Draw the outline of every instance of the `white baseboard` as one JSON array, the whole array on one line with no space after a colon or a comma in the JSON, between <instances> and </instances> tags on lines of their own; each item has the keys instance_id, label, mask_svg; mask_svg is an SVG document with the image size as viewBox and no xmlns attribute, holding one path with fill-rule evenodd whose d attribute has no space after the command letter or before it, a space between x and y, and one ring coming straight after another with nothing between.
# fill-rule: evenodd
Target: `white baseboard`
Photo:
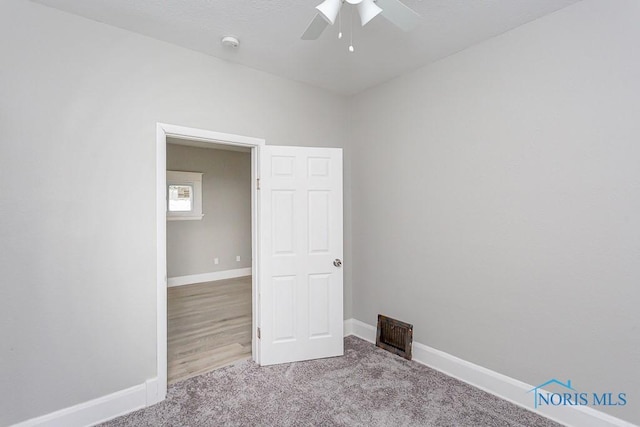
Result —
<instances>
[{"instance_id":1,"label":"white baseboard","mask_svg":"<svg viewBox=\"0 0 640 427\"><path fill-rule=\"evenodd\" d=\"M568 426L583 427L638 427L633 424L591 408L582 406L532 408L531 396L527 393L533 386L474 364L420 343L413 342L413 360L446 374L555 421ZM81 427L92 426L156 403L158 400L157 379L153 378L142 384L42 416L21 422L11 427ZM344 336L353 335L375 344L376 328L356 319L346 319L344 323Z\"/></svg>"},{"instance_id":2,"label":"white baseboard","mask_svg":"<svg viewBox=\"0 0 640 427\"><path fill-rule=\"evenodd\" d=\"M86 402L21 422L11 427L81 427L92 426L145 407L156 402L148 402L148 398L153 396L154 389L157 395L157 379L150 379L144 383ZM151 396L147 395L151 390Z\"/></svg>"},{"instance_id":3,"label":"white baseboard","mask_svg":"<svg viewBox=\"0 0 640 427\"><path fill-rule=\"evenodd\" d=\"M252 268L250 267L206 273L183 276L171 277L167 279L167 285L170 287L186 285L205 282L221 280L248 276L252 274Z\"/></svg>"},{"instance_id":4,"label":"white baseboard","mask_svg":"<svg viewBox=\"0 0 640 427\"><path fill-rule=\"evenodd\" d=\"M150 406L160 402L166 398L165 394L161 394L159 388L159 383L158 376L154 378L150 379L145 382L146 402L146 406Z\"/></svg>"},{"instance_id":5,"label":"white baseboard","mask_svg":"<svg viewBox=\"0 0 640 427\"><path fill-rule=\"evenodd\" d=\"M345 319L344 322L343 332L345 337L350 335L354 335L353 330L353 321L354 323L355 319Z\"/></svg>"},{"instance_id":6,"label":"white baseboard","mask_svg":"<svg viewBox=\"0 0 640 427\"><path fill-rule=\"evenodd\" d=\"M375 344L376 338L376 327L367 324L356 319L351 318L344 322L349 322L351 334L364 340ZM346 332L346 326L345 329Z\"/></svg>"},{"instance_id":7,"label":"white baseboard","mask_svg":"<svg viewBox=\"0 0 640 427\"><path fill-rule=\"evenodd\" d=\"M541 407L534 409L531 395L527 392L535 387L533 386L430 347L414 341L413 346L413 360L499 397L503 399L567 426L584 427L638 427L633 424L589 407L583 406ZM345 336L350 334L375 344L376 332L375 327L355 319L347 319L345 323Z\"/></svg>"}]
</instances>

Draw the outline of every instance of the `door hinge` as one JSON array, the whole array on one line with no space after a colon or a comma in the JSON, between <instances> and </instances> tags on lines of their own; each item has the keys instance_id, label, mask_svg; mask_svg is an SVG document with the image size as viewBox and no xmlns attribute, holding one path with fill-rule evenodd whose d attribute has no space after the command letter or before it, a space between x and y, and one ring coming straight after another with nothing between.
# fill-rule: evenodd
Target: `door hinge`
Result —
<instances>
[{"instance_id":1,"label":"door hinge","mask_svg":"<svg viewBox=\"0 0 640 427\"><path fill-rule=\"evenodd\" d=\"M260 339L261 337L261 330L258 326L257 331L257 338Z\"/></svg>"},{"instance_id":2,"label":"door hinge","mask_svg":"<svg viewBox=\"0 0 640 427\"><path fill-rule=\"evenodd\" d=\"M260 178L257 178L257 190L260 190Z\"/></svg>"}]
</instances>

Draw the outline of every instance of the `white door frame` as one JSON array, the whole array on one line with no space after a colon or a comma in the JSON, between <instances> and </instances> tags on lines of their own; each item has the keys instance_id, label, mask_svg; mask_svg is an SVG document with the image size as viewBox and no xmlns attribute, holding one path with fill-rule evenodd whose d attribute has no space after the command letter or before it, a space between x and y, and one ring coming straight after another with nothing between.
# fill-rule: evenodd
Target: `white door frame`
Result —
<instances>
[{"instance_id":1,"label":"white door frame","mask_svg":"<svg viewBox=\"0 0 640 427\"><path fill-rule=\"evenodd\" d=\"M257 270L258 262L258 204L256 183L258 178L259 154L260 147L265 145L264 139L243 136L161 123L157 123L156 156L156 195L157 283L157 387L152 390L147 390L147 406L159 402L166 398L167 388L167 270L166 247L166 151L167 137L171 137L207 143L223 144L251 148L251 170L252 180L251 193L252 225L252 337L252 358L256 363L260 363L259 348L256 344L255 333L259 318L257 297L259 288L258 281L259 275Z\"/></svg>"}]
</instances>

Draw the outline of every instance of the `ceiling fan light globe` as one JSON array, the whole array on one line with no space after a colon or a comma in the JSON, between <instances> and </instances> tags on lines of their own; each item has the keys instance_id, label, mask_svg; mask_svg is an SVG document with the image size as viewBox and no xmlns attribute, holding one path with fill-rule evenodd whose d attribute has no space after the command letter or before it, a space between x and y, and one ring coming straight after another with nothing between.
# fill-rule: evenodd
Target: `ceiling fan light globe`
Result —
<instances>
[{"instance_id":1,"label":"ceiling fan light globe","mask_svg":"<svg viewBox=\"0 0 640 427\"><path fill-rule=\"evenodd\" d=\"M316 7L319 13L329 24L333 25L340 9L342 4L342 0L324 0L321 4Z\"/></svg>"},{"instance_id":2,"label":"ceiling fan light globe","mask_svg":"<svg viewBox=\"0 0 640 427\"><path fill-rule=\"evenodd\" d=\"M383 11L380 7L375 4L374 0L362 0L357 6L358 11L361 21L361 25L364 26Z\"/></svg>"}]
</instances>

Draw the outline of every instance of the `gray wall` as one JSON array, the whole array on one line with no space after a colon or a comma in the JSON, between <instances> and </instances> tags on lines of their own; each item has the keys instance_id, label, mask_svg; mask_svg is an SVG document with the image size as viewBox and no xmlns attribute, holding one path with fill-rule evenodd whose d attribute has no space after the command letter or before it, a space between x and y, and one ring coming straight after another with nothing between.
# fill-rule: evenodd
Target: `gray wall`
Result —
<instances>
[{"instance_id":1,"label":"gray wall","mask_svg":"<svg viewBox=\"0 0 640 427\"><path fill-rule=\"evenodd\" d=\"M627 407L604 409L609 413L640 424L640 181L640 2L633 0L586 0L353 98L353 184L354 317L373 325L379 312L414 323L417 341L530 384L538 384L551 378L570 379L579 391L616 391L629 393Z\"/></svg>"},{"instance_id":2,"label":"gray wall","mask_svg":"<svg viewBox=\"0 0 640 427\"><path fill-rule=\"evenodd\" d=\"M167 170L203 172L202 192L204 217L200 220L189 220L167 221L167 269L168 277L173 277L236 269L251 266L251 153L193 147L171 144L167 145ZM236 261L237 254L241 256L241 262ZM217 256L219 264L215 265L214 260ZM169 139L169 143L177 141Z\"/></svg>"},{"instance_id":3,"label":"gray wall","mask_svg":"<svg viewBox=\"0 0 640 427\"><path fill-rule=\"evenodd\" d=\"M355 273L354 317L370 324L380 311L415 323L416 340L531 384L552 376L568 378L585 390L618 390L640 397L638 330L640 230L638 115L640 108L638 3L632 0L585 1L349 100L322 91L21 0L3 0L0 7L0 53L0 272L3 278L0 293L0 426L41 415L136 385L155 375L155 125L164 122L266 138L268 144L345 147L345 317L351 317L351 277ZM609 412L640 424L637 400L627 407ZM350 241L351 207L358 218ZM114 201L122 201L130 208L121 210ZM352 107L352 127L345 121Z\"/></svg>"},{"instance_id":4,"label":"gray wall","mask_svg":"<svg viewBox=\"0 0 640 427\"><path fill-rule=\"evenodd\" d=\"M161 122L264 138L268 144L343 147L348 139L345 98L323 91L22 0L2 0L0 8L0 82L0 274L2 278L0 294L0 426L56 411L139 384L156 375L156 168L155 164L156 122ZM345 296L347 317L350 292L347 273ZM345 161L345 181L350 175Z\"/></svg>"}]
</instances>

